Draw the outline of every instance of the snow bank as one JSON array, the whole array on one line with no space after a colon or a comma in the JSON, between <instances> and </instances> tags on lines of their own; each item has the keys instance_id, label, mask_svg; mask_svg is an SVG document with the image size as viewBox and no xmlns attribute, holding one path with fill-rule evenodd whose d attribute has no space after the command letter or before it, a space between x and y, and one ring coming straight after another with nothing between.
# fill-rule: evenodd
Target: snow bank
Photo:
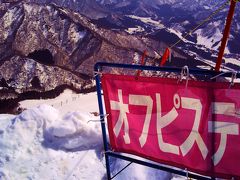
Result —
<instances>
[{"instance_id":1,"label":"snow bank","mask_svg":"<svg viewBox=\"0 0 240 180\"><path fill-rule=\"evenodd\" d=\"M71 113L68 114L62 118L59 115L59 111L48 105L41 105L41 106L28 110L17 116L0 115L0 179L65 179L70 177L74 179L83 179L80 177L89 177L93 172L95 176L90 179L101 179L105 173L105 169L99 156L100 152L97 153L97 148L101 149L101 133L99 128L94 124L88 123L89 120L93 118L91 114L83 114L79 112ZM69 152L69 150L77 150L79 151Z\"/></svg>"},{"instance_id":2,"label":"snow bank","mask_svg":"<svg viewBox=\"0 0 240 180\"><path fill-rule=\"evenodd\" d=\"M54 148L60 148L71 150L81 149L80 150L86 149L90 149L95 148L101 146L102 142L101 131L99 125L100 124L93 123L89 123L90 120L95 119L91 114L76 112L72 112L74 113L69 113L64 116L62 120L53 122L50 127L46 129L45 134L45 138L48 145L51 144L53 145L50 145Z\"/></svg>"}]
</instances>

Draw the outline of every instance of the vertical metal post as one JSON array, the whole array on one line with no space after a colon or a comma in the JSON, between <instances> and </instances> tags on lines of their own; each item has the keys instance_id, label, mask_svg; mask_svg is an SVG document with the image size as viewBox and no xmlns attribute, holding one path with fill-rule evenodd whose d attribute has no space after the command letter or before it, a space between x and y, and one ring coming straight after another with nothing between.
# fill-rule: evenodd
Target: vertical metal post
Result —
<instances>
[{"instance_id":1,"label":"vertical metal post","mask_svg":"<svg viewBox=\"0 0 240 180\"><path fill-rule=\"evenodd\" d=\"M236 6L237 0L231 0L231 3L227 18L226 23L225 29L224 31L222 40L218 55L217 62L216 61L215 71L219 71L221 66L222 60L224 53L224 52L227 42L230 31L231 23L233 18L234 12Z\"/></svg>"},{"instance_id":2,"label":"vertical metal post","mask_svg":"<svg viewBox=\"0 0 240 180\"><path fill-rule=\"evenodd\" d=\"M103 109L103 105L101 93L101 89L100 76L99 74L96 74L95 80L96 80L97 93L99 108L100 117L101 121L101 126L103 138L104 149L105 153L104 153L106 165L107 179L109 180L111 179L110 166L109 161L109 157L107 153L106 152L108 151L108 147L106 131L105 123L104 118L105 118ZM94 68L95 72L97 72L99 71L99 67L97 63Z\"/></svg>"}]
</instances>

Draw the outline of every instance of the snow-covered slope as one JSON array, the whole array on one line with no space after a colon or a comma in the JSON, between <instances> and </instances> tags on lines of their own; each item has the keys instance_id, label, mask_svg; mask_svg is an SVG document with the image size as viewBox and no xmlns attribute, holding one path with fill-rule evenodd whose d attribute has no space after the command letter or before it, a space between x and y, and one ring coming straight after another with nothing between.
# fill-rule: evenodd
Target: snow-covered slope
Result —
<instances>
[{"instance_id":1,"label":"snow-covered slope","mask_svg":"<svg viewBox=\"0 0 240 180\"><path fill-rule=\"evenodd\" d=\"M34 107L36 107L43 104L47 104L59 110L60 114L64 115L71 112L79 111L87 113L91 113L98 112L98 107L96 91L88 94L76 94L72 91L68 89L67 88L64 92L54 99L49 99L33 100L29 100L21 101L20 104L22 108L26 109L30 109Z\"/></svg>"}]
</instances>

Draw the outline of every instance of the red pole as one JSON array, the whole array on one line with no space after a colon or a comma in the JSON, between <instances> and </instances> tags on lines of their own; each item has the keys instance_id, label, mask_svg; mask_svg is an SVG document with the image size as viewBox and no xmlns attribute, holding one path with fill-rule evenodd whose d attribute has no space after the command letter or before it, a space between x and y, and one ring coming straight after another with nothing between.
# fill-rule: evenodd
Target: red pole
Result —
<instances>
[{"instance_id":1,"label":"red pole","mask_svg":"<svg viewBox=\"0 0 240 180\"><path fill-rule=\"evenodd\" d=\"M234 12L236 6L237 0L231 0L231 3L227 18L225 28L223 35L223 36L221 44L218 55L217 62L215 67L215 71L219 71L221 66L222 60L224 53L224 51L226 46L230 31L231 23L233 18Z\"/></svg>"},{"instance_id":2,"label":"red pole","mask_svg":"<svg viewBox=\"0 0 240 180\"><path fill-rule=\"evenodd\" d=\"M147 54L147 51L145 50L142 56L141 63L141 65L144 65L145 63L145 58ZM136 74L136 76L140 76L141 70L138 70Z\"/></svg>"}]
</instances>

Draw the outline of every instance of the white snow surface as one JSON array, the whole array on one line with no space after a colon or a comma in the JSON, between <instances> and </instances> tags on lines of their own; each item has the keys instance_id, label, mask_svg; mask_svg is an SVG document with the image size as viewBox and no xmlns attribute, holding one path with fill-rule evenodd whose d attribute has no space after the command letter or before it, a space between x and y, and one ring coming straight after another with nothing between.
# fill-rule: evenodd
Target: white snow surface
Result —
<instances>
[{"instance_id":1,"label":"white snow surface","mask_svg":"<svg viewBox=\"0 0 240 180\"><path fill-rule=\"evenodd\" d=\"M54 99L50 99L32 100L27 100L20 102L21 106L22 107L28 109L34 107L36 107L42 104L47 104L59 110L59 111L61 115L65 115L66 113L78 111L83 112L98 112L97 93L95 92L87 94L76 94L72 92L73 91L67 89L64 92Z\"/></svg>"},{"instance_id":2,"label":"white snow surface","mask_svg":"<svg viewBox=\"0 0 240 180\"><path fill-rule=\"evenodd\" d=\"M90 179L102 179L105 174L105 169L102 163L101 155L102 144L100 127L93 123L88 123L88 120L94 118L93 115L85 113L77 112L69 113L62 117L60 115L58 110L48 105L41 105L39 106L25 111L18 116L0 115L0 179L14 180L21 179Z\"/></svg>"},{"instance_id":3,"label":"white snow surface","mask_svg":"<svg viewBox=\"0 0 240 180\"><path fill-rule=\"evenodd\" d=\"M12 115L0 114L0 180L34 179L41 180L81 180L87 179L95 180L106 179L106 173L104 159L102 155L103 149L102 136L100 127L100 123L91 120L96 120L100 118L94 115L90 112L98 112L97 99L96 93L92 93L85 95L78 95L73 93L68 89L58 97L52 100L30 100L21 102L21 106L28 109L18 115ZM172 178L175 180L179 178L168 173L135 164L131 164L127 169L114 179L120 180L124 179L137 180L157 179L168 180ZM111 170L113 175L130 162L121 160L111 159Z\"/></svg>"},{"instance_id":4,"label":"white snow surface","mask_svg":"<svg viewBox=\"0 0 240 180\"><path fill-rule=\"evenodd\" d=\"M156 21L154 20L150 17L141 17L133 15L126 15L129 17L133 19L136 19L141 21L147 24L154 26L159 29L163 29L164 27L164 25L160 22L162 21Z\"/></svg>"},{"instance_id":5,"label":"white snow surface","mask_svg":"<svg viewBox=\"0 0 240 180\"><path fill-rule=\"evenodd\" d=\"M133 34L138 32L142 32L146 30L140 26L136 26L138 27L130 28L129 28L126 30L124 30L130 34Z\"/></svg>"}]
</instances>

